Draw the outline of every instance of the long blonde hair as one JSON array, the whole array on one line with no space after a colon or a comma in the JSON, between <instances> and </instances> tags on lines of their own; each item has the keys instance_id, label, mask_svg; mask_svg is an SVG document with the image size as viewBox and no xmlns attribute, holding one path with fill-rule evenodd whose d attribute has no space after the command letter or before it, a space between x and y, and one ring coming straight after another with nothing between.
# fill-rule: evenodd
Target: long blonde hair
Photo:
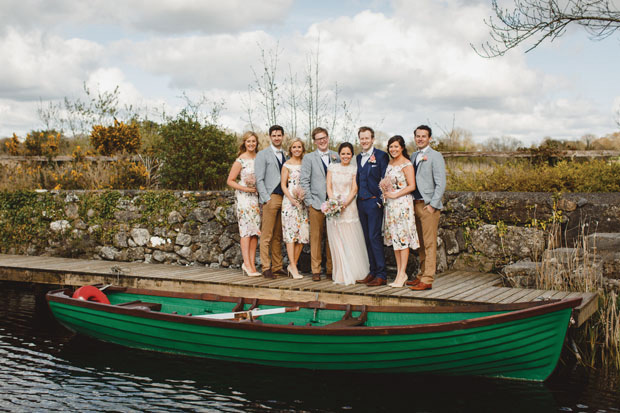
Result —
<instances>
[{"instance_id":1,"label":"long blonde hair","mask_svg":"<svg viewBox=\"0 0 620 413\"><path fill-rule=\"evenodd\" d=\"M300 159L303 159L303 157L306 151L304 142L300 138L296 138L290 143L289 148L289 157L292 158L293 156L291 149L294 143L299 142L301 143L302 149L302 153L300 157Z\"/></svg>"},{"instance_id":2,"label":"long blonde hair","mask_svg":"<svg viewBox=\"0 0 620 413\"><path fill-rule=\"evenodd\" d=\"M259 152L258 151L259 138L255 132L251 131L248 131L244 133L242 137L242 141L239 147L239 151L237 155L238 157L242 154L247 151L246 144L245 144L247 140L251 137L255 137L257 146L256 147L255 152Z\"/></svg>"}]
</instances>

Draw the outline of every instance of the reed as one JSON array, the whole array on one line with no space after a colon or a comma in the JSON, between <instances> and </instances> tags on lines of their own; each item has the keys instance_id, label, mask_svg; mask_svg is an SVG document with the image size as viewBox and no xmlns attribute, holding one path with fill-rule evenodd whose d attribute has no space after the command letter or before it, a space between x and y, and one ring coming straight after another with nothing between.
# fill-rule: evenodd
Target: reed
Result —
<instances>
[{"instance_id":1,"label":"reed","mask_svg":"<svg viewBox=\"0 0 620 413\"><path fill-rule=\"evenodd\" d=\"M578 292L597 292L599 297L599 306L597 311L581 328L575 338L581 354L581 360L588 366L602 366L620 369L620 310L617 291L614 285L606 283L602 276L602 264L594 249L590 248L587 241L587 225L581 225L579 235L571 246L561 244L560 224L552 224L548 232L548 248L544 255L541 263L537 266L536 285L538 289Z\"/></svg>"}]
</instances>

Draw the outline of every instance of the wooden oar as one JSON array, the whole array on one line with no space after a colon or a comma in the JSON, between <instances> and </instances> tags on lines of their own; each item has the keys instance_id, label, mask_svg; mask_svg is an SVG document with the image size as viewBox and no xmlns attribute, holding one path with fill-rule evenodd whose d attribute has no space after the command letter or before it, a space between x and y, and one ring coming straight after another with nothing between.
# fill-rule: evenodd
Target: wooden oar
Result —
<instances>
[{"instance_id":1,"label":"wooden oar","mask_svg":"<svg viewBox=\"0 0 620 413\"><path fill-rule=\"evenodd\" d=\"M289 312L299 311L301 307L281 307L279 308L267 309L261 310L257 308L253 310L225 313L215 314L210 314L200 315L194 316L199 318L214 319L224 320L231 319L252 319L262 315L267 315L284 313Z\"/></svg>"}]
</instances>

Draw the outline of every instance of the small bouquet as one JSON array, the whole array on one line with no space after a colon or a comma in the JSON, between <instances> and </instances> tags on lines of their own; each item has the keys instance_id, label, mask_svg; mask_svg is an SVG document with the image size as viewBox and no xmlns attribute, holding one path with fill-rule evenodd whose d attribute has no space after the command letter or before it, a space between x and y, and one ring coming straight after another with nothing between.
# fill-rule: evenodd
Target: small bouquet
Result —
<instances>
[{"instance_id":1,"label":"small bouquet","mask_svg":"<svg viewBox=\"0 0 620 413\"><path fill-rule=\"evenodd\" d=\"M255 174L251 173L247 175L244 180L245 184L248 188L255 188L256 186L256 179Z\"/></svg>"},{"instance_id":2,"label":"small bouquet","mask_svg":"<svg viewBox=\"0 0 620 413\"><path fill-rule=\"evenodd\" d=\"M379 184L379 188L381 191L383 195L390 192L394 191L395 188L391 178L388 176L386 176L380 180Z\"/></svg>"},{"instance_id":3,"label":"small bouquet","mask_svg":"<svg viewBox=\"0 0 620 413\"><path fill-rule=\"evenodd\" d=\"M337 199L327 199L321 206L321 210L324 215L328 218L335 218L341 213L342 209L342 202Z\"/></svg>"},{"instance_id":4,"label":"small bouquet","mask_svg":"<svg viewBox=\"0 0 620 413\"><path fill-rule=\"evenodd\" d=\"M298 186L297 186L293 188L292 187L291 194L295 200L296 200L301 204L303 203L305 196L305 192L302 187Z\"/></svg>"}]
</instances>

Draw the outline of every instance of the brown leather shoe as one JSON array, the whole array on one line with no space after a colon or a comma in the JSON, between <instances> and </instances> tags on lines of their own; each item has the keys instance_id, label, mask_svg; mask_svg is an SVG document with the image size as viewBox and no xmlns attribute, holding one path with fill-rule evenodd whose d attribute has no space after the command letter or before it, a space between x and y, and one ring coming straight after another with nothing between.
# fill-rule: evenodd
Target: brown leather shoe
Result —
<instances>
[{"instance_id":1,"label":"brown leather shoe","mask_svg":"<svg viewBox=\"0 0 620 413\"><path fill-rule=\"evenodd\" d=\"M411 290L418 291L428 290L432 289L432 284L427 284L425 283L420 281L417 285L410 287Z\"/></svg>"},{"instance_id":2,"label":"brown leather shoe","mask_svg":"<svg viewBox=\"0 0 620 413\"><path fill-rule=\"evenodd\" d=\"M410 286L414 286L419 284L420 283L420 279L418 278L416 278L412 280L406 282L406 285Z\"/></svg>"},{"instance_id":3,"label":"brown leather shoe","mask_svg":"<svg viewBox=\"0 0 620 413\"><path fill-rule=\"evenodd\" d=\"M320 273L313 273L312 276L312 281L319 281L321 280L321 276Z\"/></svg>"},{"instance_id":4,"label":"brown leather shoe","mask_svg":"<svg viewBox=\"0 0 620 413\"><path fill-rule=\"evenodd\" d=\"M273 272L274 276L274 278L278 276L287 277L288 277L288 273L282 269L280 269Z\"/></svg>"},{"instance_id":5,"label":"brown leather shoe","mask_svg":"<svg viewBox=\"0 0 620 413\"><path fill-rule=\"evenodd\" d=\"M371 281L366 284L368 286L379 286L386 285L387 282L386 279L375 277L374 280Z\"/></svg>"},{"instance_id":6,"label":"brown leather shoe","mask_svg":"<svg viewBox=\"0 0 620 413\"><path fill-rule=\"evenodd\" d=\"M365 278L361 280L357 280L356 283L365 284L366 284L374 280L375 278L375 276L371 274L368 274Z\"/></svg>"},{"instance_id":7,"label":"brown leather shoe","mask_svg":"<svg viewBox=\"0 0 620 413\"><path fill-rule=\"evenodd\" d=\"M332 273L327 273L326 276L326 280L330 280L334 279L332 277Z\"/></svg>"},{"instance_id":8,"label":"brown leather shoe","mask_svg":"<svg viewBox=\"0 0 620 413\"><path fill-rule=\"evenodd\" d=\"M277 277L272 273L271 269L267 269L263 271L263 276L264 278L273 279Z\"/></svg>"}]
</instances>

